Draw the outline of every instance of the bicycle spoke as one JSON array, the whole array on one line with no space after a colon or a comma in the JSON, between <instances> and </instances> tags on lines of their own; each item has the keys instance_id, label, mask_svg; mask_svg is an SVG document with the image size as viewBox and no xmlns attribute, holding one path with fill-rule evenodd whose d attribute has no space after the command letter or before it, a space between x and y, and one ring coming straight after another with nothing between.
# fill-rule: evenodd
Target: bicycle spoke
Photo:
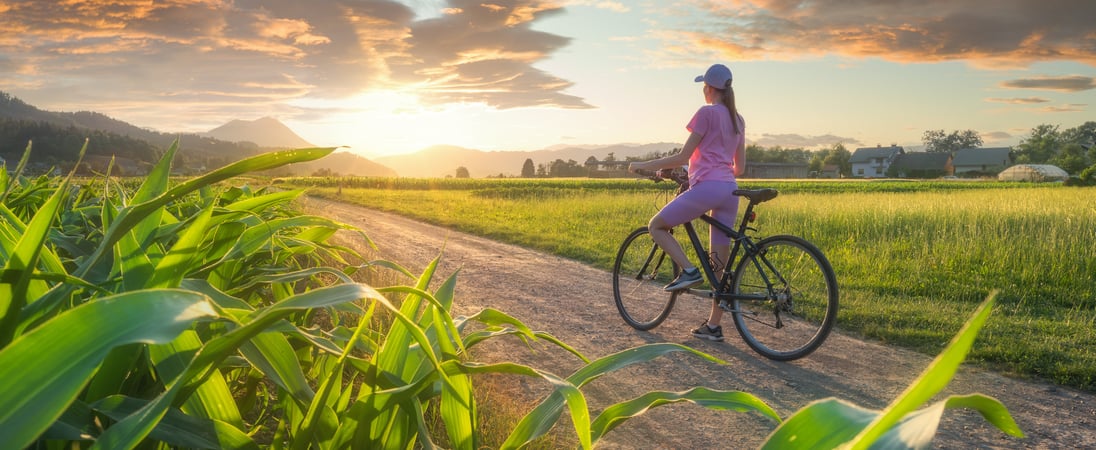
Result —
<instances>
[{"instance_id":1,"label":"bicycle spoke","mask_svg":"<svg viewBox=\"0 0 1096 450\"><path fill-rule=\"evenodd\" d=\"M672 263L667 255L659 249L644 227L633 232L621 246L614 264L613 277L614 298L619 312L624 320L635 328L645 330L653 328L660 324L669 313L678 294L666 292L661 288L676 276L677 266ZM663 265L670 262L669 271Z\"/></svg>"},{"instance_id":2,"label":"bicycle spoke","mask_svg":"<svg viewBox=\"0 0 1096 450\"><path fill-rule=\"evenodd\" d=\"M837 304L836 284L829 264L818 250L800 238L782 236L765 240L758 244L759 251L754 256L743 259L739 264L734 283L736 295L756 295L765 297L765 301L737 300L734 308L740 311L733 316L740 333L749 345L761 354L774 359L787 360L803 357L818 347L828 334L832 326Z\"/></svg>"}]
</instances>

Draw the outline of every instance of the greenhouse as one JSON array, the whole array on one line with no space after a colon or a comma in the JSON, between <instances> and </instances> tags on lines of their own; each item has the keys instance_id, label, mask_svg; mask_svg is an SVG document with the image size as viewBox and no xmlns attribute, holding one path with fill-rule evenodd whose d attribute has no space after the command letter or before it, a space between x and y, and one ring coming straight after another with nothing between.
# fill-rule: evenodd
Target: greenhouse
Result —
<instances>
[{"instance_id":1,"label":"greenhouse","mask_svg":"<svg viewBox=\"0 0 1096 450\"><path fill-rule=\"evenodd\" d=\"M998 181L1018 181L1047 182L1064 181L1069 178L1068 173L1056 166L1051 165L1033 164L1020 164L1007 168L998 175Z\"/></svg>"}]
</instances>

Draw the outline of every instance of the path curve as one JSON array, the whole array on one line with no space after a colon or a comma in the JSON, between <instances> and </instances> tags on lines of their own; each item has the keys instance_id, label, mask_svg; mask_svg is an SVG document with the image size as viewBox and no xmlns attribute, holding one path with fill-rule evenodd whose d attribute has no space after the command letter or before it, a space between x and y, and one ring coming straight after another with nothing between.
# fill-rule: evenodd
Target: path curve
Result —
<instances>
[{"instance_id":1,"label":"path curve","mask_svg":"<svg viewBox=\"0 0 1096 450\"><path fill-rule=\"evenodd\" d=\"M400 216L328 200L308 198L301 201L306 211L358 227L377 243L379 257L399 263L415 273L440 254L439 281L458 270L454 316L469 314L489 306L509 313L536 330L548 332L593 359L642 344L657 342L683 343L728 362L722 367L694 357L676 355L608 374L583 388L593 414L610 404L630 399L650 390L684 390L696 386L749 392L759 397L784 417L813 401L834 396L868 408L881 409L902 392L933 358L918 353L855 339L839 332L833 333L819 350L803 360L784 363L767 360L749 349L727 321L725 342L717 343L693 339L688 331L707 316L708 305L699 300L681 300L664 324L648 333L634 330L622 321L613 305L610 273L578 262L418 222ZM942 395L982 393L996 398L1006 405L1027 437L1020 439L1005 435L969 409L947 411L933 444L940 449L1002 448L1096 448L1096 395L1045 383L1024 381L965 366ZM603 438L598 448L756 448L775 427L775 423L759 414L713 411L691 404L674 404L657 408L616 428ZM580 366L580 360L550 344L534 343L531 350L516 340L496 339L476 348L477 362L515 361L566 377ZM531 406L549 391L546 383L522 377L507 378L513 394ZM366 252L365 241L353 234L338 234L341 243Z\"/></svg>"}]
</instances>

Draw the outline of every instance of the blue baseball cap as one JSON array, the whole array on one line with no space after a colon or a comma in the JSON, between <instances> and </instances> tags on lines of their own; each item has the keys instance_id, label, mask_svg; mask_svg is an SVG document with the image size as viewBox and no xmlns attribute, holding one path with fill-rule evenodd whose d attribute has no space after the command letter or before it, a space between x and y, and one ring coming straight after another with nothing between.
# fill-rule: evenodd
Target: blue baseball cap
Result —
<instances>
[{"instance_id":1,"label":"blue baseball cap","mask_svg":"<svg viewBox=\"0 0 1096 450\"><path fill-rule=\"evenodd\" d=\"M722 64L715 64L708 68L705 74L701 76L697 76L694 81L699 82L704 81L707 85L720 90L727 88L727 83L732 80L732 74L729 68Z\"/></svg>"}]
</instances>

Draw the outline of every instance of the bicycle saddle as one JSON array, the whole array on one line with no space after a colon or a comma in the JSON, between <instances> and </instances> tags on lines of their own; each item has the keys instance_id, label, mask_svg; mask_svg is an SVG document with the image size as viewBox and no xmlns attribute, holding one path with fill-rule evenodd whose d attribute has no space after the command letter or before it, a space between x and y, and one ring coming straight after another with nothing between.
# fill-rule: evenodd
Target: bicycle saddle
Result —
<instances>
[{"instance_id":1,"label":"bicycle saddle","mask_svg":"<svg viewBox=\"0 0 1096 450\"><path fill-rule=\"evenodd\" d=\"M734 195L744 197L748 199L753 203L761 203L777 197L778 191L774 189L767 188L763 189L749 190L738 189L733 192Z\"/></svg>"}]
</instances>

